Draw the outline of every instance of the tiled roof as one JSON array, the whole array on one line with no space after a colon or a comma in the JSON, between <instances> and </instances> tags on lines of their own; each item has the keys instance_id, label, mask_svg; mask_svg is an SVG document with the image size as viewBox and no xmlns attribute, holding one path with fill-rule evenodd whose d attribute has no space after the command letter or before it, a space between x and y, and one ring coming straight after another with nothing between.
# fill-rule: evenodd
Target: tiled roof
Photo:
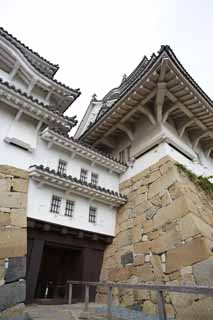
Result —
<instances>
[{"instance_id":1,"label":"tiled roof","mask_svg":"<svg viewBox=\"0 0 213 320\"><path fill-rule=\"evenodd\" d=\"M163 56L165 53L167 57L169 57L179 70L181 72L182 72L187 79L196 89L210 105L213 109L213 101L208 96L200 87L196 82L189 74L185 69L177 58L172 49L167 45L163 45L158 52L157 56L153 53L150 59L144 63L144 66L143 63L141 68L140 65L131 73L131 81L128 81L121 93L120 93L118 98L109 108L105 108L103 113L99 114L96 118L94 122L90 124L86 130L83 133L80 138L82 140L93 127L97 122L101 122L102 117L106 114L126 95L137 83L151 68L156 61L162 56ZM128 77L124 82L127 81ZM107 95L104 97L107 97L108 93Z\"/></svg>"},{"instance_id":2,"label":"tiled roof","mask_svg":"<svg viewBox=\"0 0 213 320\"><path fill-rule=\"evenodd\" d=\"M94 151L94 152L107 158L114 161L119 164L124 166L127 167L127 164L118 160L111 155L101 151L93 147L88 144L81 141L82 140L76 139L74 138L69 136L68 133L63 127L61 129L59 126L55 126L55 124L54 123L52 127L50 123L49 128L49 129L71 141L88 149L89 150Z\"/></svg>"},{"instance_id":3,"label":"tiled roof","mask_svg":"<svg viewBox=\"0 0 213 320\"><path fill-rule=\"evenodd\" d=\"M79 179L70 175L64 174L62 174L53 169L48 168L50 167L45 167L42 165L32 165L31 164L30 169L35 169L42 172L49 174L47 175L52 175L61 179L64 179L68 181L69 182L74 183L80 186L82 186L89 187L89 188L100 192L122 201L126 202L127 200L127 196L122 194L105 188L94 184L83 181L82 181Z\"/></svg>"},{"instance_id":4,"label":"tiled roof","mask_svg":"<svg viewBox=\"0 0 213 320\"><path fill-rule=\"evenodd\" d=\"M57 110L52 106L45 105L45 104L37 99L30 95L27 95L27 93L23 92L19 89L18 89L13 85L12 85L5 81L1 78L0 79L0 84L12 90L16 93L17 93L22 96L26 98L44 108L47 110L52 112L62 117L71 123L72 123L72 126L76 125L78 121L76 120L76 116L72 117L65 116Z\"/></svg>"},{"instance_id":5,"label":"tiled roof","mask_svg":"<svg viewBox=\"0 0 213 320\"><path fill-rule=\"evenodd\" d=\"M35 52L15 37L9 33L1 27L0 28L0 36L4 37L7 40L19 50L36 70L40 71L39 72L53 81L58 85L76 94L75 99L81 94L80 89L73 89L66 85L55 79L53 79L53 77L58 70L59 66L50 62L44 58L40 56L37 52Z\"/></svg>"},{"instance_id":6,"label":"tiled roof","mask_svg":"<svg viewBox=\"0 0 213 320\"><path fill-rule=\"evenodd\" d=\"M15 46L19 49L26 58L38 71L43 73L47 76L51 78L52 78L59 68L59 66L50 62L44 58L24 44L19 40L11 34L1 27L0 28L0 35L4 37L5 39L9 41ZM45 65L42 66L42 70L38 67L39 66L31 61L33 60L29 58L29 54L27 54L27 52L36 56L39 60L43 60L44 63L49 65L48 72L47 69L45 73Z\"/></svg>"}]
</instances>

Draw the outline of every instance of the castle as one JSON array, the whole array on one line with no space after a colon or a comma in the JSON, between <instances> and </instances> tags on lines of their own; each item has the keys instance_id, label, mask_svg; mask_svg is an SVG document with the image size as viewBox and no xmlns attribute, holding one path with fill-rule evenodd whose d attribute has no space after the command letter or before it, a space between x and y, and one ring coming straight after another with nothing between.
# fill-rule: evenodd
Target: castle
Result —
<instances>
[{"instance_id":1,"label":"castle","mask_svg":"<svg viewBox=\"0 0 213 320\"><path fill-rule=\"evenodd\" d=\"M169 46L162 46L157 54L144 58L129 76L124 76L120 85L109 92L99 101L94 94L74 137L71 130L77 123L76 117L68 117L63 114L80 95L80 90L71 88L53 79L59 67L44 59L0 27L0 235L0 265L1 285L0 312L25 300L25 277L26 281L26 300L30 302L39 299L50 299L56 302L66 300L66 280L97 280L128 281L135 271L133 265L140 274L136 281L175 280L174 274L183 269L211 258L210 243L212 237L213 207L205 196L196 203L196 196L187 191L192 187L189 181L184 192L169 189L184 179L173 163L178 162L195 174L208 177L213 175L213 103L186 71ZM198 246L202 252L199 257L178 262L170 261L172 250L177 252L187 244L189 252ZM81 298L81 288L76 288L73 297L77 300ZM205 202L205 208L199 215L195 209ZM186 228L194 223L198 230L194 233ZM178 231L173 220L183 227ZM182 235L190 233L189 237ZM117 294L114 299L120 299ZM150 299L144 299L147 304ZM187 217L188 222L182 219Z\"/></svg>"}]
</instances>

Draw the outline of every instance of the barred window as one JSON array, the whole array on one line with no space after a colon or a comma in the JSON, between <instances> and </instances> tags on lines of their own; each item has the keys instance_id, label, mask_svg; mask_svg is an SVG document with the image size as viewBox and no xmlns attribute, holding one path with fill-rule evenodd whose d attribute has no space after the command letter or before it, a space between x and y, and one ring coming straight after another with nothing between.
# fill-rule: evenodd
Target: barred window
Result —
<instances>
[{"instance_id":1,"label":"barred window","mask_svg":"<svg viewBox=\"0 0 213 320\"><path fill-rule=\"evenodd\" d=\"M70 200L66 200L65 215L66 216L73 217L74 207L74 201Z\"/></svg>"},{"instance_id":2,"label":"barred window","mask_svg":"<svg viewBox=\"0 0 213 320\"><path fill-rule=\"evenodd\" d=\"M91 174L91 183L95 185L99 184L98 183L98 174L93 172Z\"/></svg>"},{"instance_id":3,"label":"barred window","mask_svg":"<svg viewBox=\"0 0 213 320\"><path fill-rule=\"evenodd\" d=\"M89 211L89 222L94 223L96 223L97 215L97 208L90 206Z\"/></svg>"},{"instance_id":4,"label":"barred window","mask_svg":"<svg viewBox=\"0 0 213 320\"><path fill-rule=\"evenodd\" d=\"M53 194L52 198L50 210L50 212L55 213L57 213L58 214L60 210L61 202L62 198L58 196L54 195Z\"/></svg>"},{"instance_id":5,"label":"barred window","mask_svg":"<svg viewBox=\"0 0 213 320\"><path fill-rule=\"evenodd\" d=\"M60 174L65 174L66 172L67 162L61 159L59 159L57 172Z\"/></svg>"},{"instance_id":6,"label":"barred window","mask_svg":"<svg viewBox=\"0 0 213 320\"><path fill-rule=\"evenodd\" d=\"M88 171L82 168L80 174L80 179L82 182L86 182L87 181L87 177Z\"/></svg>"}]
</instances>

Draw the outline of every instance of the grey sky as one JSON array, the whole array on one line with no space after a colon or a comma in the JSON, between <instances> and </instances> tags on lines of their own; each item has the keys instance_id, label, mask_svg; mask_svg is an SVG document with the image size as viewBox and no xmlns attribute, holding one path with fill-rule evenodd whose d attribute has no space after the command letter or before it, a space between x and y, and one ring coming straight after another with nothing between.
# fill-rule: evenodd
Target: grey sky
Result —
<instances>
[{"instance_id":1,"label":"grey sky","mask_svg":"<svg viewBox=\"0 0 213 320\"><path fill-rule=\"evenodd\" d=\"M187 70L211 98L212 96L213 47L212 43L213 33L213 0L207 0L92 0L4 0L0 0L0 20L3 27L27 45L51 61L60 65L60 69L56 76L57 79L74 88L80 87L82 95L73 105L67 114L72 115L77 114L79 121L86 109L93 93L97 94L99 99L109 90L119 84L124 73L129 74L136 66L144 55L150 56L152 52L156 52L162 44L169 44Z\"/></svg>"}]
</instances>

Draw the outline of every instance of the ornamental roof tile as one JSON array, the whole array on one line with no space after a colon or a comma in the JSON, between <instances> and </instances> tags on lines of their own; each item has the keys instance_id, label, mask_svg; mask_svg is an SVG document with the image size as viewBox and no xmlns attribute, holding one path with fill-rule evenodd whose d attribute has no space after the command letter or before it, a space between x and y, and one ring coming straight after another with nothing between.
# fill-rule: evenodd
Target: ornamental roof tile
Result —
<instances>
[{"instance_id":1,"label":"ornamental roof tile","mask_svg":"<svg viewBox=\"0 0 213 320\"><path fill-rule=\"evenodd\" d=\"M71 182L77 183L77 184L91 188L91 189L99 191L104 193L115 197L120 198L127 201L127 196L109 189L90 183L81 180L77 178L72 176L73 175L62 174L53 169L51 169L42 165L31 165L30 168L34 168L37 170L53 175L62 179L65 179Z\"/></svg>"},{"instance_id":2,"label":"ornamental roof tile","mask_svg":"<svg viewBox=\"0 0 213 320\"><path fill-rule=\"evenodd\" d=\"M1 78L0 79L0 84L10 89L16 93L17 93L23 97L24 97L33 102L37 104L45 109L54 113L65 119L71 123L72 123L72 127L76 125L79 122L76 120L76 116L70 117L64 115L60 112L57 110L55 110L54 106L50 106L45 104L32 96L27 94L28 93L23 92L19 89L18 89L13 85L12 85L5 81Z\"/></svg>"},{"instance_id":3,"label":"ornamental roof tile","mask_svg":"<svg viewBox=\"0 0 213 320\"><path fill-rule=\"evenodd\" d=\"M70 91L75 94L75 100L81 93L79 88L75 89L73 89L66 85L55 79L53 79L53 77L58 70L59 69L59 65L58 64L54 64L50 62L31 49L11 34L9 33L1 27L0 28L0 36L4 37L7 40L19 50L35 69L45 76L50 79L58 85ZM37 58L37 62L33 60L35 59L36 58ZM42 67L41 64L42 60L43 62ZM33 59L32 55L35 56Z\"/></svg>"},{"instance_id":4,"label":"ornamental roof tile","mask_svg":"<svg viewBox=\"0 0 213 320\"><path fill-rule=\"evenodd\" d=\"M59 125L52 124L52 125L50 124L48 128L52 131L67 139L68 139L73 142L88 149L88 150L92 151L109 159L117 163L126 167L126 168L128 167L126 163L123 162L118 160L111 155L101 151L82 141L73 137L70 137L68 134L68 130L65 129L67 128L61 127L57 126Z\"/></svg>"}]
</instances>

